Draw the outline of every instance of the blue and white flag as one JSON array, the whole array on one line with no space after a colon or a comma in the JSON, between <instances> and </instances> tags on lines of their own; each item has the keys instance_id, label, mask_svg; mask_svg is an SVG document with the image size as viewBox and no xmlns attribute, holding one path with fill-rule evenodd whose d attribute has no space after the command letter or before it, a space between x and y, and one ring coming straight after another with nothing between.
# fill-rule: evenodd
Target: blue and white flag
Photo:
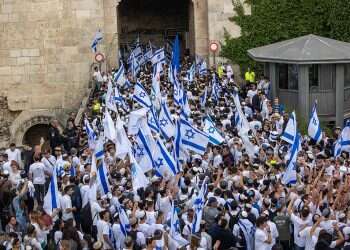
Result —
<instances>
[{"instance_id":1,"label":"blue and white flag","mask_svg":"<svg viewBox=\"0 0 350 250\"><path fill-rule=\"evenodd\" d=\"M177 164L177 170L180 172L182 168L180 161L181 145L182 139L181 132L181 128L180 121L178 120L176 120L176 129L174 143L174 149L173 154L174 152L174 158Z\"/></svg>"},{"instance_id":2,"label":"blue and white flag","mask_svg":"<svg viewBox=\"0 0 350 250\"><path fill-rule=\"evenodd\" d=\"M125 76L125 69L124 65L122 61L120 61L120 66L118 70L114 75L114 78L113 79L115 83L119 86L121 86L121 87L125 85L126 80L127 80Z\"/></svg>"},{"instance_id":3,"label":"blue and white flag","mask_svg":"<svg viewBox=\"0 0 350 250\"><path fill-rule=\"evenodd\" d=\"M91 47L92 50L95 54L97 51L97 45L103 40L103 36L100 30L98 31L97 31L92 42Z\"/></svg>"},{"instance_id":4,"label":"blue and white flag","mask_svg":"<svg viewBox=\"0 0 350 250\"><path fill-rule=\"evenodd\" d=\"M130 68L132 75L134 79L137 79L137 75L140 71L140 64L137 58L137 56L136 58L133 52L131 55L131 61Z\"/></svg>"},{"instance_id":5,"label":"blue and white flag","mask_svg":"<svg viewBox=\"0 0 350 250\"><path fill-rule=\"evenodd\" d=\"M177 243L180 247L184 246L188 244L188 241L181 236L180 222L178 216L177 211L174 205L174 202L172 202L171 214L170 221L170 236L173 240L177 242ZM170 247L169 248L170 250Z\"/></svg>"},{"instance_id":6,"label":"blue and white flag","mask_svg":"<svg viewBox=\"0 0 350 250\"><path fill-rule=\"evenodd\" d=\"M188 71L187 74L187 78L188 82L192 83L194 81L195 73L195 63L193 63L191 67Z\"/></svg>"},{"instance_id":7,"label":"blue and white flag","mask_svg":"<svg viewBox=\"0 0 350 250\"><path fill-rule=\"evenodd\" d=\"M99 161L99 165L97 167L97 181L99 188L100 191L102 195L107 195L111 191L107 176L107 167L104 160L100 160L102 161Z\"/></svg>"},{"instance_id":8,"label":"blue and white flag","mask_svg":"<svg viewBox=\"0 0 350 250\"><path fill-rule=\"evenodd\" d=\"M176 35L176 36L172 50L171 66L173 71L175 74L176 76L180 71L180 44L178 35Z\"/></svg>"},{"instance_id":9,"label":"blue and white flag","mask_svg":"<svg viewBox=\"0 0 350 250\"><path fill-rule=\"evenodd\" d=\"M237 128L237 130L241 132L242 133L246 133L249 131L250 127L249 123L247 120L247 119L242 110L238 94L237 93L233 93L234 98L233 98L236 108L235 120L235 124Z\"/></svg>"},{"instance_id":10,"label":"blue and white flag","mask_svg":"<svg viewBox=\"0 0 350 250\"><path fill-rule=\"evenodd\" d=\"M187 91L183 89L183 94L181 106L181 112L186 118L187 120L189 116L190 118L191 110L189 104L187 95Z\"/></svg>"},{"instance_id":11,"label":"blue and white flag","mask_svg":"<svg viewBox=\"0 0 350 250\"><path fill-rule=\"evenodd\" d=\"M168 178L174 176L178 173L176 166L176 163L172 156L168 151L161 139L158 138L156 141L157 149L153 157L156 172L162 176L162 177L166 177Z\"/></svg>"},{"instance_id":12,"label":"blue and white flag","mask_svg":"<svg viewBox=\"0 0 350 250\"><path fill-rule=\"evenodd\" d=\"M44 198L44 202L43 207L46 213L50 215L52 215L54 209L60 208L60 202L58 189L56 172L56 168L54 168L53 172L50 178L50 182L49 187L46 194Z\"/></svg>"},{"instance_id":13,"label":"blue and white flag","mask_svg":"<svg viewBox=\"0 0 350 250\"><path fill-rule=\"evenodd\" d=\"M198 233L200 230L200 223L202 219L203 211L205 203L205 196L207 192L207 178L209 177L206 177L203 182L200 190L197 196L194 201L193 207L195 211L194 212L194 219L192 225L192 231L191 229L192 234Z\"/></svg>"},{"instance_id":14,"label":"blue and white flag","mask_svg":"<svg viewBox=\"0 0 350 250\"><path fill-rule=\"evenodd\" d=\"M158 64L158 63L161 64L165 63L166 60L164 48L161 48L154 52L153 57L152 55L151 61L153 65Z\"/></svg>"},{"instance_id":15,"label":"blue and white flag","mask_svg":"<svg viewBox=\"0 0 350 250\"><path fill-rule=\"evenodd\" d=\"M121 206L118 200L116 200L116 205L115 203L116 210L119 216L120 225L121 229L122 234L123 232L124 237L127 237L128 232L130 232L131 228L130 224L129 219L126 212L125 211Z\"/></svg>"},{"instance_id":16,"label":"blue and white flag","mask_svg":"<svg viewBox=\"0 0 350 250\"><path fill-rule=\"evenodd\" d=\"M300 147L300 135L301 134L297 133L296 134L294 137L293 143L291 148L290 149L289 158L287 162L286 169L282 177L282 182L284 185L291 184L295 184L297 180L296 167L297 158Z\"/></svg>"},{"instance_id":17,"label":"blue and white flag","mask_svg":"<svg viewBox=\"0 0 350 250\"><path fill-rule=\"evenodd\" d=\"M215 74L214 75L212 82L212 89L211 96L216 102L218 101L220 97L221 89L218 82L217 81Z\"/></svg>"},{"instance_id":18,"label":"blue and white flag","mask_svg":"<svg viewBox=\"0 0 350 250\"><path fill-rule=\"evenodd\" d=\"M179 81L178 80L176 74L175 76L173 71L174 82L173 89L174 101L176 105L181 106L182 102L183 94L183 89L182 89Z\"/></svg>"},{"instance_id":19,"label":"blue and white flag","mask_svg":"<svg viewBox=\"0 0 350 250\"><path fill-rule=\"evenodd\" d=\"M103 136L100 136L97 141L96 146L94 152L96 160L99 160L103 159L104 155L104 143Z\"/></svg>"},{"instance_id":20,"label":"blue and white flag","mask_svg":"<svg viewBox=\"0 0 350 250\"><path fill-rule=\"evenodd\" d=\"M188 150L191 150L198 154L203 155L206 151L209 140L208 136L205 133L194 127L187 121L182 117L180 119L180 128L182 137L182 141L181 142L182 146Z\"/></svg>"},{"instance_id":21,"label":"blue and white flag","mask_svg":"<svg viewBox=\"0 0 350 250\"><path fill-rule=\"evenodd\" d=\"M166 140L168 140L175 135L175 127L171 117L171 114L165 101L163 101L161 105L161 109L159 115L159 124L160 130L163 136Z\"/></svg>"},{"instance_id":22,"label":"blue and white flag","mask_svg":"<svg viewBox=\"0 0 350 250\"><path fill-rule=\"evenodd\" d=\"M347 120L345 125L341 133L341 151L349 152L350 154L350 120Z\"/></svg>"},{"instance_id":23,"label":"blue and white flag","mask_svg":"<svg viewBox=\"0 0 350 250\"><path fill-rule=\"evenodd\" d=\"M207 97L207 88L206 86L204 92L200 97L200 104L202 108L205 108Z\"/></svg>"},{"instance_id":24,"label":"blue and white flag","mask_svg":"<svg viewBox=\"0 0 350 250\"><path fill-rule=\"evenodd\" d=\"M133 190L136 192L137 192L137 190L141 188L145 188L149 185L149 181L146 177L143 170L141 168L137 162L132 154L129 154L131 166L131 173Z\"/></svg>"},{"instance_id":25,"label":"blue and white flag","mask_svg":"<svg viewBox=\"0 0 350 250\"><path fill-rule=\"evenodd\" d=\"M114 141L116 137L116 132L114 123L111 117L111 116L107 110L105 112L105 116L103 120L104 134L104 136L108 139L112 141Z\"/></svg>"},{"instance_id":26,"label":"blue and white flag","mask_svg":"<svg viewBox=\"0 0 350 250\"><path fill-rule=\"evenodd\" d=\"M94 149L95 147L96 142L97 138L97 135L96 134L90 125L88 120L86 119L84 120L85 130L88 137L88 144L90 149Z\"/></svg>"},{"instance_id":27,"label":"blue and white flag","mask_svg":"<svg viewBox=\"0 0 350 250\"><path fill-rule=\"evenodd\" d=\"M297 126L296 121L295 112L292 112L291 116L289 118L288 122L284 131L281 137L281 139L289 143L290 144L292 144L294 140L294 138L297 132Z\"/></svg>"},{"instance_id":28,"label":"blue and white flag","mask_svg":"<svg viewBox=\"0 0 350 250\"><path fill-rule=\"evenodd\" d=\"M209 136L209 142L215 145L219 145L225 141L225 140L220 133L216 128L216 127L213 121L208 117L206 117L204 121L205 125L204 124L204 129L203 129L205 133Z\"/></svg>"},{"instance_id":29,"label":"blue and white flag","mask_svg":"<svg viewBox=\"0 0 350 250\"><path fill-rule=\"evenodd\" d=\"M143 133L142 129L139 129L139 130L136 137L136 147L134 147L135 154L135 158L142 169L144 173L147 172L152 169L155 165L154 166L153 156L157 149L156 144L152 136L148 136Z\"/></svg>"},{"instance_id":30,"label":"blue and white flag","mask_svg":"<svg viewBox=\"0 0 350 250\"><path fill-rule=\"evenodd\" d=\"M150 108L152 105L151 100L146 90L143 85L139 82L137 82L134 88L134 90L133 99L141 105L146 108Z\"/></svg>"},{"instance_id":31,"label":"blue and white flag","mask_svg":"<svg viewBox=\"0 0 350 250\"><path fill-rule=\"evenodd\" d=\"M114 93L113 89L112 84L111 82L108 82L108 86L106 95L105 100L106 107L110 110L115 112L117 113L118 111L116 105Z\"/></svg>"},{"instance_id":32,"label":"blue and white flag","mask_svg":"<svg viewBox=\"0 0 350 250\"><path fill-rule=\"evenodd\" d=\"M158 108L159 108L160 98L161 100L160 82L160 75L162 68L162 67L160 63L158 63L153 66L152 82L151 93L151 100L154 106L155 106Z\"/></svg>"},{"instance_id":33,"label":"blue and white flag","mask_svg":"<svg viewBox=\"0 0 350 250\"><path fill-rule=\"evenodd\" d=\"M160 133L160 127L159 122L157 117L156 112L152 107L148 113L148 124L150 128L153 132L157 134Z\"/></svg>"},{"instance_id":34,"label":"blue and white flag","mask_svg":"<svg viewBox=\"0 0 350 250\"><path fill-rule=\"evenodd\" d=\"M340 156L341 152L341 138L340 138L337 140L336 141L334 145L334 153L333 151L334 157L336 157Z\"/></svg>"},{"instance_id":35,"label":"blue and white flag","mask_svg":"<svg viewBox=\"0 0 350 250\"><path fill-rule=\"evenodd\" d=\"M245 239L246 245L246 249L254 249L254 240L256 228L255 227L248 219L239 219L238 224L243 233Z\"/></svg>"},{"instance_id":36,"label":"blue and white flag","mask_svg":"<svg viewBox=\"0 0 350 250\"><path fill-rule=\"evenodd\" d=\"M136 135L143 124L143 120L145 120L147 119L147 115L148 109L146 108L142 108L140 109L134 110L129 113L128 133L128 135ZM144 131L147 132L150 130L148 128L148 131ZM150 133L151 132L147 133L150 134Z\"/></svg>"},{"instance_id":37,"label":"blue and white flag","mask_svg":"<svg viewBox=\"0 0 350 250\"><path fill-rule=\"evenodd\" d=\"M204 59L200 65L199 72L200 76L203 76L207 74L207 64L205 60Z\"/></svg>"},{"instance_id":38,"label":"blue and white flag","mask_svg":"<svg viewBox=\"0 0 350 250\"><path fill-rule=\"evenodd\" d=\"M322 137L322 132L320 122L318 118L316 109L317 103L318 102L315 102L310 119L308 127L308 135L317 143L319 143L321 141Z\"/></svg>"}]
</instances>

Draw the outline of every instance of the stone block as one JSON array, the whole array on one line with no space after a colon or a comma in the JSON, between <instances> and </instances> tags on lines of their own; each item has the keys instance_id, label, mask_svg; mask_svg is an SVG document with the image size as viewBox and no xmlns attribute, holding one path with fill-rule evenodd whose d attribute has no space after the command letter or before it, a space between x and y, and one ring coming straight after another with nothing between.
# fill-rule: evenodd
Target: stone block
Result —
<instances>
[{"instance_id":1,"label":"stone block","mask_svg":"<svg viewBox=\"0 0 350 250\"><path fill-rule=\"evenodd\" d=\"M1 10L2 13L12 13L13 11L13 5L11 4L3 4Z\"/></svg>"},{"instance_id":2,"label":"stone block","mask_svg":"<svg viewBox=\"0 0 350 250\"><path fill-rule=\"evenodd\" d=\"M9 13L8 21L11 22L19 22L20 18L19 14L15 13L11 13L10 15Z\"/></svg>"},{"instance_id":3,"label":"stone block","mask_svg":"<svg viewBox=\"0 0 350 250\"><path fill-rule=\"evenodd\" d=\"M35 57L40 56L40 50L38 49L23 49L22 51L22 55L24 56L31 57Z\"/></svg>"},{"instance_id":4,"label":"stone block","mask_svg":"<svg viewBox=\"0 0 350 250\"><path fill-rule=\"evenodd\" d=\"M0 14L0 23L7 23L9 20L9 15L7 14Z\"/></svg>"},{"instance_id":5,"label":"stone block","mask_svg":"<svg viewBox=\"0 0 350 250\"><path fill-rule=\"evenodd\" d=\"M3 66L5 67L0 67L0 75L10 75L11 73L11 67L7 66Z\"/></svg>"},{"instance_id":6,"label":"stone block","mask_svg":"<svg viewBox=\"0 0 350 250\"><path fill-rule=\"evenodd\" d=\"M20 65L29 64L30 62L30 58L28 57L21 57L17 58L17 64Z\"/></svg>"},{"instance_id":7,"label":"stone block","mask_svg":"<svg viewBox=\"0 0 350 250\"><path fill-rule=\"evenodd\" d=\"M17 66L15 67L11 67L11 74L14 75L23 75L24 73L24 66Z\"/></svg>"},{"instance_id":8,"label":"stone block","mask_svg":"<svg viewBox=\"0 0 350 250\"><path fill-rule=\"evenodd\" d=\"M76 11L76 15L77 19L81 19L90 18L91 14L90 16L90 11L88 10L76 10L75 13Z\"/></svg>"},{"instance_id":9,"label":"stone block","mask_svg":"<svg viewBox=\"0 0 350 250\"><path fill-rule=\"evenodd\" d=\"M21 57L22 55L21 50L19 49L13 49L15 50L10 50L10 57Z\"/></svg>"},{"instance_id":10,"label":"stone block","mask_svg":"<svg viewBox=\"0 0 350 250\"><path fill-rule=\"evenodd\" d=\"M40 64L44 64L44 57L42 56L38 56L40 57L31 57L30 60L30 64L35 65Z\"/></svg>"}]
</instances>

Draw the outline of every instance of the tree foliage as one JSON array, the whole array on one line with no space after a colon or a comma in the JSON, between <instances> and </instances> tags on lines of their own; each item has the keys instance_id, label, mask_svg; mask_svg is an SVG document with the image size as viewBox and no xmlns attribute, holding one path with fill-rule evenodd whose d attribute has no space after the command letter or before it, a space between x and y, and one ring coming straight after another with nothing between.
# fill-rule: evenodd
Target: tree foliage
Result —
<instances>
[{"instance_id":1,"label":"tree foliage","mask_svg":"<svg viewBox=\"0 0 350 250\"><path fill-rule=\"evenodd\" d=\"M246 3L251 5L251 15L246 15L241 0L232 0L234 9L236 15L229 19L241 27L241 36L237 38L232 38L228 32L225 33L225 40L222 49L222 56L227 58L245 68L249 65L256 65L247 55L247 50L253 48L309 34L313 34L331 38L343 41L350 42L350 0L246 0Z\"/></svg>"}]
</instances>

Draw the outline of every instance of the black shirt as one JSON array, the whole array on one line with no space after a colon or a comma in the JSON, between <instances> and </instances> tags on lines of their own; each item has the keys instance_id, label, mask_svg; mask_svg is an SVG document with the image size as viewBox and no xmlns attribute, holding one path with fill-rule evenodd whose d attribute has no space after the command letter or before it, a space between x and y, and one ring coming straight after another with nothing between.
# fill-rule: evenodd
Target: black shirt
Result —
<instances>
[{"instance_id":1,"label":"black shirt","mask_svg":"<svg viewBox=\"0 0 350 250\"><path fill-rule=\"evenodd\" d=\"M236 239L232 232L219 226L219 225L216 224L210 228L208 232L210 236L211 236L213 240L213 245L218 239L221 243L219 247L219 250L224 250L228 249L232 247L235 247L236 243Z\"/></svg>"}]
</instances>

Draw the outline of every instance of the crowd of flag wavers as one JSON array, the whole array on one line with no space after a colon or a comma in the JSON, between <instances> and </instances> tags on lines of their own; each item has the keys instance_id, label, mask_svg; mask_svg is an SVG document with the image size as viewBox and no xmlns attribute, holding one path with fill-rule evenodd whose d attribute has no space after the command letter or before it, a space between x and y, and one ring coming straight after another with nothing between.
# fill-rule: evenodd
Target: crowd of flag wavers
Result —
<instances>
[{"instance_id":1,"label":"crowd of flag wavers","mask_svg":"<svg viewBox=\"0 0 350 250\"><path fill-rule=\"evenodd\" d=\"M322 131L317 114L317 103L313 107L306 134L299 134L295 112L288 114L277 98L271 101L269 78L258 79L249 71L247 81L237 83L230 65L208 68L205 60L180 57L180 45L177 37L172 46L171 57L167 58L165 49L144 50L136 44L125 63L121 62L118 70L103 73L97 67L94 73L95 91L82 123L76 127L70 118L64 131L60 131L55 119L49 129L49 146L38 145L21 153L30 156L23 159L15 144L0 155L1 176L0 183L0 249L62 249L66 250L83 249L153 249L224 250L228 249L255 250L288 249L350 249L349 176L350 124L346 123L344 128L335 127L328 135ZM102 35L91 45L95 52Z\"/></svg>"}]
</instances>

